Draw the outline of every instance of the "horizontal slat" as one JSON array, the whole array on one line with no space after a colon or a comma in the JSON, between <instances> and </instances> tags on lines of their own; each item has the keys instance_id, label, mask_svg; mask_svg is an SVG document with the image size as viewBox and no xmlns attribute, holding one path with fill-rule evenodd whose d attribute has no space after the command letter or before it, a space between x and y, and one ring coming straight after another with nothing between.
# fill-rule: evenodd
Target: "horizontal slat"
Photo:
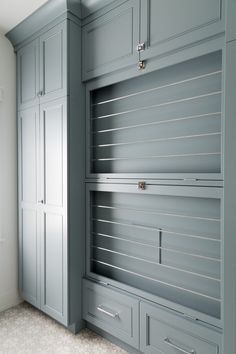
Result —
<instances>
[{"instance_id":1,"label":"horizontal slat","mask_svg":"<svg viewBox=\"0 0 236 354\"><path fill-rule=\"evenodd\" d=\"M185 103L185 104L192 101L197 101L202 99L216 96L220 97L222 93L222 91L220 90L219 90L211 92L197 95L184 97L177 99L172 100L170 99L167 101L162 102L149 105L142 106L138 108L132 108L125 110L114 112L113 113L112 108L109 113L106 113L98 115L93 115L93 119L101 119L109 117L117 116L131 113L135 113L139 111L144 111L155 108L168 106L172 105L176 105L180 104ZM153 101L155 101L154 98Z\"/></svg>"},{"instance_id":2,"label":"horizontal slat","mask_svg":"<svg viewBox=\"0 0 236 354\"><path fill-rule=\"evenodd\" d=\"M146 74L147 79L148 80L144 81L141 75L132 80L127 80L125 86L122 82L115 85L105 87L94 91L93 98L94 103L97 104L105 100L109 100L118 98L122 96L126 96L132 94L137 91L141 91L141 86L143 90L147 90L151 88L155 88L157 85L161 86L189 79L214 72L220 71L222 67L221 60L221 50L210 54L192 59L179 64L174 65L157 71Z\"/></svg>"},{"instance_id":3,"label":"horizontal slat","mask_svg":"<svg viewBox=\"0 0 236 354\"><path fill-rule=\"evenodd\" d=\"M162 107L150 107L143 112L142 110L133 113L129 113L121 115L117 118L116 116L109 117L105 117L102 119L93 119L92 123L93 131L98 132L111 129L123 129L127 127L131 129L136 126L149 125L156 125L165 124L169 122L194 120L199 121L209 116L213 116L213 118L217 115L221 115L221 108L220 95L213 95L215 96L202 97L197 100L193 100L186 103L178 103L178 105L174 105Z\"/></svg>"},{"instance_id":4,"label":"horizontal slat","mask_svg":"<svg viewBox=\"0 0 236 354\"><path fill-rule=\"evenodd\" d=\"M111 252L105 249L93 249L93 259L107 263L116 266L120 267L124 267L125 269L133 271L144 276L150 277L154 279L159 282L178 287L207 296L218 299L220 298L220 283L218 279L211 278L203 275L192 272L188 272L178 268L164 265L164 264L151 263L146 261L142 259L139 259L129 255L119 253Z\"/></svg>"},{"instance_id":5,"label":"horizontal slat","mask_svg":"<svg viewBox=\"0 0 236 354\"><path fill-rule=\"evenodd\" d=\"M174 155L170 155L165 158L163 156L158 158L159 157L147 158L147 157L140 159L118 159L98 160L92 161L92 170L98 173L147 173L148 170L150 174L151 173L173 173L173 171L176 173L197 173L199 170L202 173L221 173L220 157L221 155L220 152L216 154L189 155L187 154L179 156Z\"/></svg>"},{"instance_id":6,"label":"horizontal slat","mask_svg":"<svg viewBox=\"0 0 236 354\"><path fill-rule=\"evenodd\" d=\"M145 237L146 239L148 233L150 234L154 232L154 233L158 232L159 228L156 226L148 227L148 225L144 226L144 225L133 224L129 222L125 221L119 221L96 219L92 219L95 223L94 227L97 232L102 233L112 231L118 231L116 232L122 231L128 234L129 236L130 232L133 235L139 231L142 235L144 231L145 233ZM190 237L210 240L211 239L215 241L218 241L218 233L212 234L209 233L207 234L203 232L202 235L199 229L197 234L186 233L186 230L182 232L179 229L179 232L172 230L164 228L162 228L162 232L164 231L167 233L176 235L180 235L186 237Z\"/></svg>"},{"instance_id":7,"label":"horizontal slat","mask_svg":"<svg viewBox=\"0 0 236 354\"><path fill-rule=\"evenodd\" d=\"M129 143L124 145L108 146L100 146L94 148L94 160L99 159L123 159L149 158L149 156L164 156L178 156L178 154L182 156L198 154L216 154L220 153L221 147L221 137L219 133L210 135L202 136L174 138L164 139L160 139L157 141L146 141L145 144L141 141L142 142ZM188 151L188 154L185 152Z\"/></svg>"},{"instance_id":8,"label":"horizontal slat","mask_svg":"<svg viewBox=\"0 0 236 354\"><path fill-rule=\"evenodd\" d=\"M175 86L186 84L197 80L209 78L209 77L218 75L221 76L222 72L222 70L217 70L219 71L215 71L208 73L192 77L182 80L174 82L169 83L164 85L146 89L146 90L136 92L121 96L113 98L108 99L104 101L101 101L97 103L94 103L93 106L95 106L107 104L113 102L131 98L136 96L140 97L140 95L149 94L155 91L164 89L169 88Z\"/></svg>"},{"instance_id":9,"label":"horizontal slat","mask_svg":"<svg viewBox=\"0 0 236 354\"><path fill-rule=\"evenodd\" d=\"M220 260L202 256L200 255L192 254L174 250L175 249L167 249L163 247L159 247L159 241L157 236L157 243L156 247L152 247L135 243L129 246L125 241L116 238L116 239L109 237L101 237L100 235L96 235L93 239L93 247L97 248L106 249L112 252L119 252L128 256L135 257L142 259L148 262L160 263L163 265L170 266L180 270L188 272L197 274L218 280L220 279ZM129 252L127 255L127 251Z\"/></svg>"},{"instance_id":10,"label":"horizontal slat","mask_svg":"<svg viewBox=\"0 0 236 354\"><path fill-rule=\"evenodd\" d=\"M221 75L219 74L213 77L207 77L201 80L197 80L196 82L186 82L182 84L177 87L171 86L165 87L160 90L148 92L141 95L129 97L118 101L110 101L102 105L98 105L91 107L93 108L92 117L94 118L98 118L115 115L119 115L125 113L147 108L148 107L157 106L163 106L173 104L190 100L195 100L201 97L209 96L214 95L221 93Z\"/></svg>"},{"instance_id":11,"label":"horizontal slat","mask_svg":"<svg viewBox=\"0 0 236 354\"><path fill-rule=\"evenodd\" d=\"M126 269L112 266L103 262L94 261L92 270L96 273L115 280L128 285L144 290L150 293L167 299L174 302L193 309L204 313L213 317L220 318L221 299L216 299L192 292L186 291L183 289L177 287L169 286L166 284L160 284L150 277L146 277L131 271L127 271Z\"/></svg>"}]
</instances>

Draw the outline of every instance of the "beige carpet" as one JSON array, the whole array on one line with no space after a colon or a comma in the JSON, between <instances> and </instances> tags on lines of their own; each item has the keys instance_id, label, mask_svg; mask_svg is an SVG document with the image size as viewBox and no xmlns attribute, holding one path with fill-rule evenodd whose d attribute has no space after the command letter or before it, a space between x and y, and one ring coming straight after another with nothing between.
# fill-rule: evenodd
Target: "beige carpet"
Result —
<instances>
[{"instance_id":1,"label":"beige carpet","mask_svg":"<svg viewBox=\"0 0 236 354\"><path fill-rule=\"evenodd\" d=\"M0 354L78 354L82 353L97 354L126 354L127 352L112 344L106 340L92 332L86 329L75 335L72 334L62 326L39 311L27 304L23 303L0 314Z\"/></svg>"}]
</instances>

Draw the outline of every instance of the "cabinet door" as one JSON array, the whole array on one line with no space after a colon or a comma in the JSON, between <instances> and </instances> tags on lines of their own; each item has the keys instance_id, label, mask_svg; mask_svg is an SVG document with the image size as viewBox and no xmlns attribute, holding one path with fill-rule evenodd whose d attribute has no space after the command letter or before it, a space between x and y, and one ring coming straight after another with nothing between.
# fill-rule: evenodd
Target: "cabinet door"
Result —
<instances>
[{"instance_id":1,"label":"cabinet door","mask_svg":"<svg viewBox=\"0 0 236 354\"><path fill-rule=\"evenodd\" d=\"M220 0L182 0L178 1L172 0L141 0L141 42L145 42L146 48L141 54L141 59L144 60L152 57L156 57L177 49L191 44L212 36L216 34L224 31L224 2Z\"/></svg>"},{"instance_id":2,"label":"cabinet door","mask_svg":"<svg viewBox=\"0 0 236 354\"><path fill-rule=\"evenodd\" d=\"M64 99L50 102L41 106L40 115L40 130L42 134L40 135L41 169L41 190L43 201L41 220L42 229L41 236L41 309L61 323L67 326L67 212L67 198L66 187L67 183L66 168L66 142L67 138L66 119L66 102Z\"/></svg>"},{"instance_id":3,"label":"cabinet door","mask_svg":"<svg viewBox=\"0 0 236 354\"><path fill-rule=\"evenodd\" d=\"M41 102L61 97L65 95L67 90L66 73L67 48L66 47L66 22L63 22L48 31L40 37L40 82Z\"/></svg>"},{"instance_id":4,"label":"cabinet door","mask_svg":"<svg viewBox=\"0 0 236 354\"><path fill-rule=\"evenodd\" d=\"M102 16L90 23L84 26L82 34L83 58L83 79L86 80L132 65L137 65L138 61L138 54L136 50L136 47L139 41L139 1L135 0L130 0L106 14Z\"/></svg>"},{"instance_id":5,"label":"cabinet door","mask_svg":"<svg viewBox=\"0 0 236 354\"><path fill-rule=\"evenodd\" d=\"M31 108L20 112L18 117L19 137L19 282L21 294L23 298L36 307L40 306L39 298L40 294L39 259L39 240L38 205L38 187L37 183L38 163L38 137L39 119L38 108Z\"/></svg>"},{"instance_id":6,"label":"cabinet door","mask_svg":"<svg viewBox=\"0 0 236 354\"><path fill-rule=\"evenodd\" d=\"M17 76L18 88L17 86L18 92L18 108L21 109L34 105L38 103L39 79L39 74L38 51L38 40L36 39L27 45L23 47L18 51L17 56Z\"/></svg>"}]
</instances>

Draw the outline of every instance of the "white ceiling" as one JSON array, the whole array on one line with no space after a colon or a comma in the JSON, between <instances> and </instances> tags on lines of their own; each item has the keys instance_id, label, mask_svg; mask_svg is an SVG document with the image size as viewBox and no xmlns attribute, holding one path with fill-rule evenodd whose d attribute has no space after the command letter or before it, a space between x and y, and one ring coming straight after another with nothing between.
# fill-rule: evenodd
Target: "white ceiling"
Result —
<instances>
[{"instance_id":1,"label":"white ceiling","mask_svg":"<svg viewBox=\"0 0 236 354\"><path fill-rule=\"evenodd\" d=\"M4 34L10 30L32 13L42 5L48 1L49 0L0 0L0 32Z\"/></svg>"}]
</instances>

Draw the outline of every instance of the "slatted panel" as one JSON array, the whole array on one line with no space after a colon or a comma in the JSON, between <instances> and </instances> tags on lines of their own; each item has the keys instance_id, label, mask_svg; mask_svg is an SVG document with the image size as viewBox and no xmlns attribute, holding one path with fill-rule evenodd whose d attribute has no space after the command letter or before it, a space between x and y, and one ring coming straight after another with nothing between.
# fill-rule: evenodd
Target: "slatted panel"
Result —
<instances>
[{"instance_id":1,"label":"slatted panel","mask_svg":"<svg viewBox=\"0 0 236 354\"><path fill-rule=\"evenodd\" d=\"M118 192L98 192L92 192L90 209L91 213L91 266L93 272L142 289L215 317L220 318L221 264L220 252L221 248L220 227L220 199L203 198L122 193Z\"/></svg>"},{"instance_id":2,"label":"slatted panel","mask_svg":"<svg viewBox=\"0 0 236 354\"><path fill-rule=\"evenodd\" d=\"M92 129L91 138L91 172L98 173L221 173L221 117L222 71L221 53L217 52L142 76L103 88L95 90L91 93L91 125Z\"/></svg>"}]
</instances>

